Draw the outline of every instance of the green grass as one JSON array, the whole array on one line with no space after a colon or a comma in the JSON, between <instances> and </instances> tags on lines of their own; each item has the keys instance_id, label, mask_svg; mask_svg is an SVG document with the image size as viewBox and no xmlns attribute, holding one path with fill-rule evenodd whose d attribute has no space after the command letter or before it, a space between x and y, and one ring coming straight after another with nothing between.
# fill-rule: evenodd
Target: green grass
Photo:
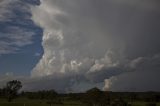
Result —
<instances>
[{"instance_id":1,"label":"green grass","mask_svg":"<svg viewBox=\"0 0 160 106\"><path fill-rule=\"evenodd\" d=\"M47 100L43 100L35 99L37 100L33 99L19 98L14 100L10 103L6 101L8 100L4 99L0 99L0 106L49 106L51 105L47 104ZM87 106L85 105L79 101L68 100L64 100L62 104L52 104L52 106ZM148 103L146 102L134 101L136 102L131 102L129 103L133 105L131 106L144 106ZM157 106L160 106L160 103L157 103Z\"/></svg>"},{"instance_id":2,"label":"green grass","mask_svg":"<svg viewBox=\"0 0 160 106\"><path fill-rule=\"evenodd\" d=\"M9 103L10 102L8 102L4 99L0 99L0 106L49 106L51 105L47 104L47 100L37 100L39 99L36 100L32 99L32 100L24 98L18 98L20 99L16 99ZM65 101L61 104L52 104L52 106L85 106L85 105L78 101L74 101L68 100L66 101Z\"/></svg>"},{"instance_id":3,"label":"green grass","mask_svg":"<svg viewBox=\"0 0 160 106\"><path fill-rule=\"evenodd\" d=\"M4 103L0 103L0 106L49 106L51 105L44 103L25 103L26 104L24 105L24 103L6 103L8 102ZM52 106L83 106L85 105L79 104L53 104Z\"/></svg>"},{"instance_id":4,"label":"green grass","mask_svg":"<svg viewBox=\"0 0 160 106\"><path fill-rule=\"evenodd\" d=\"M149 102L142 102L136 101L138 102L133 102L129 103L133 105L131 106L147 106L145 105ZM160 106L160 103L156 103L156 106Z\"/></svg>"},{"instance_id":5,"label":"green grass","mask_svg":"<svg viewBox=\"0 0 160 106\"><path fill-rule=\"evenodd\" d=\"M129 104L132 104L132 106L145 106L146 102L133 102Z\"/></svg>"}]
</instances>

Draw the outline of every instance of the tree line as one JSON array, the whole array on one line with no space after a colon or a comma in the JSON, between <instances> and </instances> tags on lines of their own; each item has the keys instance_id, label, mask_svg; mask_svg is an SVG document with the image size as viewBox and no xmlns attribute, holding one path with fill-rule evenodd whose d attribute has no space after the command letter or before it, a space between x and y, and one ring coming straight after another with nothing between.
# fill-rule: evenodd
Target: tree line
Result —
<instances>
[{"instance_id":1,"label":"tree line","mask_svg":"<svg viewBox=\"0 0 160 106\"><path fill-rule=\"evenodd\" d=\"M0 98L5 98L9 101L7 102L12 102L15 98L20 97L18 98L24 97L22 98L34 99L47 100L47 103L51 105L52 104L63 104L64 99L69 101L70 100L80 101L88 106L132 106L128 103L130 102L135 101L141 101L150 102L152 106L156 106L155 104L156 102L160 102L160 93L158 92L119 92L103 91L99 90L101 89L95 88L89 89L89 90L83 93L76 93L60 94L58 93L54 90L44 90L33 92L25 92L23 91L19 92L22 87L22 83L20 81L16 80L12 80L12 81L7 82L5 86L4 87L0 89Z\"/></svg>"},{"instance_id":2,"label":"tree line","mask_svg":"<svg viewBox=\"0 0 160 106\"><path fill-rule=\"evenodd\" d=\"M5 86L6 87L1 88L0 91L0 96L3 97L4 97L10 102L16 97L18 96L18 92L22 87L22 83L20 81L16 80L12 80L12 81L7 82Z\"/></svg>"}]
</instances>

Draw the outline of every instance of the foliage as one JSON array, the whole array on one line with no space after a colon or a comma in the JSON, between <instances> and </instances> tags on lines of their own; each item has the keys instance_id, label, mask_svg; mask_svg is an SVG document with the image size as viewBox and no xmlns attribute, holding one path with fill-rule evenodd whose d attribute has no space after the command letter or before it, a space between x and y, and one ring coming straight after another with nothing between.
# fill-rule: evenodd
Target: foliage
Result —
<instances>
[{"instance_id":1,"label":"foliage","mask_svg":"<svg viewBox=\"0 0 160 106\"><path fill-rule=\"evenodd\" d=\"M10 103L15 97L16 97L18 92L22 87L22 85L20 81L16 80L14 80L7 82L7 83L4 89L5 93L5 95L7 98Z\"/></svg>"},{"instance_id":2,"label":"foliage","mask_svg":"<svg viewBox=\"0 0 160 106\"><path fill-rule=\"evenodd\" d=\"M97 88L93 88L89 90L88 90L85 95L84 100L84 102L88 104L90 106L105 106L111 104L108 102L110 102L108 97L107 99L107 97L104 92L103 92Z\"/></svg>"},{"instance_id":3,"label":"foliage","mask_svg":"<svg viewBox=\"0 0 160 106\"><path fill-rule=\"evenodd\" d=\"M58 93L54 90L41 90L43 91L31 92L23 92L23 95L27 96L29 99L53 99L57 97L58 97Z\"/></svg>"}]
</instances>

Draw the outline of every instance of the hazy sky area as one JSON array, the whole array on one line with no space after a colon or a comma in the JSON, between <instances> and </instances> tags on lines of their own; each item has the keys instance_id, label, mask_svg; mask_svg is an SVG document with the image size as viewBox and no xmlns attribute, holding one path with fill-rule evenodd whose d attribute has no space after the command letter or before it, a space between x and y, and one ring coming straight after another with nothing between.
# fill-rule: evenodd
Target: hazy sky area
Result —
<instances>
[{"instance_id":1,"label":"hazy sky area","mask_svg":"<svg viewBox=\"0 0 160 106\"><path fill-rule=\"evenodd\" d=\"M160 10L160 0L39 0L0 0L0 86L2 87L7 80L16 79L23 81L23 90L28 90L35 91L33 90L54 89L59 92L79 92L84 91L93 87L98 87L103 90L122 91L160 91Z\"/></svg>"}]
</instances>

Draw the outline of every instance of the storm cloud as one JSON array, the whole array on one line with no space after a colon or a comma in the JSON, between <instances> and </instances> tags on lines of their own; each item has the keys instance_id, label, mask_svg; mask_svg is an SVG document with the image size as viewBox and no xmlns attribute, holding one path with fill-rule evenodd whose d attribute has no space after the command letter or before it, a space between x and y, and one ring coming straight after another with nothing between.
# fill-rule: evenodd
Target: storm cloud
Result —
<instances>
[{"instance_id":1,"label":"storm cloud","mask_svg":"<svg viewBox=\"0 0 160 106\"><path fill-rule=\"evenodd\" d=\"M31 73L32 77L37 78L50 76L53 82L54 78L59 79L59 84L64 85L63 89L69 88L74 91L79 91L78 89L74 88L75 84L81 88L86 88L91 85L100 87L102 87L98 85L101 84L105 81L104 89L114 90L134 90L128 88L140 88L140 90L143 90L143 83L145 86L145 90L150 89L150 84L145 82L149 80L142 80L141 86L137 85L138 81L144 76L148 76L155 84L153 87L156 89L158 81L158 77L154 77L160 72L158 72L160 67L159 62L160 61L158 57L160 53L160 29L160 4L158 0L145 0L147 1L139 0L92 0L41 0L40 6L34 6L31 8L32 14L32 20L39 26L43 29L43 39L42 45L44 50L44 54ZM131 86L128 82L129 78L126 76L133 76L132 80L136 83ZM122 83L121 85L113 79L117 79ZM125 86L119 89L119 86ZM138 76L138 79L135 77ZM80 78L77 80L76 78Z\"/></svg>"}]
</instances>

